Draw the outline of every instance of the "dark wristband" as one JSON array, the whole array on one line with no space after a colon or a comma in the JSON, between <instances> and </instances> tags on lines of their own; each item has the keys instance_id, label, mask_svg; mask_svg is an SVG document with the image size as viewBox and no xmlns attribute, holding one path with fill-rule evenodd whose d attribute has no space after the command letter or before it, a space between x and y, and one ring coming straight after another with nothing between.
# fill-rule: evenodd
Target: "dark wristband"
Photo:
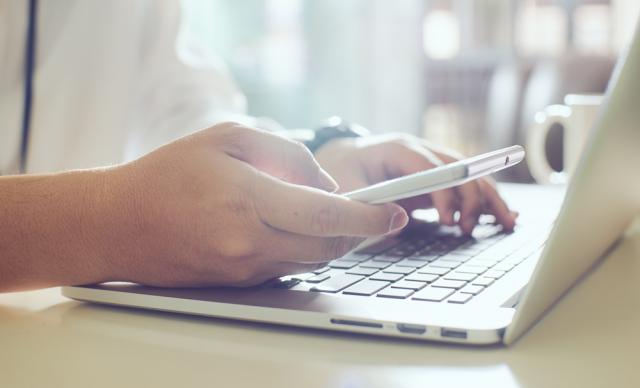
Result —
<instances>
[{"instance_id":1,"label":"dark wristband","mask_svg":"<svg viewBox=\"0 0 640 388\"><path fill-rule=\"evenodd\" d=\"M314 131L314 135L312 139L305 141L304 143L311 152L314 153L322 146L331 140L338 138L351 138L367 136L370 132L360 125L347 123L339 117L332 117L327 120L325 125L320 127Z\"/></svg>"}]
</instances>

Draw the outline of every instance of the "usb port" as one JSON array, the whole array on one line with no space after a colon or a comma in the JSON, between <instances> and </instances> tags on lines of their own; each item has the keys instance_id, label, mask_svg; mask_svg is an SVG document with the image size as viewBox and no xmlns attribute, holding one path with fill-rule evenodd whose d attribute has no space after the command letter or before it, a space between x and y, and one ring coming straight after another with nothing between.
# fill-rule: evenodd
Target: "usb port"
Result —
<instances>
[{"instance_id":1,"label":"usb port","mask_svg":"<svg viewBox=\"0 0 640 388\"><path fill-rule=\"evenodd\" d=\"M397 328L400 332L405 333L420 335L425 333L426 331L426 326L422 325L415 324L401 323L397 323Z\"/></svg>"},{"instance_id":2,"label":"usb port","mask_svg":"<svg viewBox=\"0 0 640 388\"><path fill-rule=\"evenodd\" d=\"M463 339L467 339L467 332L463 330L459 330L443 328L441 330L441 336L443 337L454 338Z\"/></svg>"}]
</instances>

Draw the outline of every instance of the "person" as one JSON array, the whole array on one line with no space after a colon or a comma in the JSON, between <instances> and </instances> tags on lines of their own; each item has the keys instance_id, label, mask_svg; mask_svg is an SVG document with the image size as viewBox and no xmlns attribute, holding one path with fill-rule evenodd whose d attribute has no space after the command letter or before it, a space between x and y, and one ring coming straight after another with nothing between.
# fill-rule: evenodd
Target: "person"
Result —
<instances>
[{"instance_id":1,"label":"person","mask_svg":"<svg viewBox=\"0 0 640 388\"><path fill-rule=\"evenodd\" d=\"M123 280L156 286L248 286L285 274L308 272L349 251L366 238L396 232L408 224L408 212L419 207L436 207L442 224L455 225L454 213L459 212L458 225L469 234L482 213L491 213L506 230L514 228L516 214L509 209L488 178L395 204L370 205L347 199L338 193L456 160L456 155L417 138L401 134L329 138L312 153L306 146L282 134L260 129L260 120L244 116L245 100L219 62L199 51L179 35L180 7L176 1L126 0L103 1L40 0L37 11L37 44L32 115L25 162L26 174L14 174L20 155L24 47L28 8L23 0L0 1L0 68L0 169L6 174L0 178L0 291Z\"/></svg>"}]
</instances>

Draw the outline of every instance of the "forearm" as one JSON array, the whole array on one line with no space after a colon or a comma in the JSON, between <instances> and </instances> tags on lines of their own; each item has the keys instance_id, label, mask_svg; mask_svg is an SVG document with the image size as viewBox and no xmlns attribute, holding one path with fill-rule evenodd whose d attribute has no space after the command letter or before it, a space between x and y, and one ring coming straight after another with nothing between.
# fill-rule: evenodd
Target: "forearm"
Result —
<instances>
[{"instance_id":1,"label":"forearm","mask_svg":"<svg viewBox=\"0 0 640 388\"><path fill-rule=\"evenodd\" d=\"M108 191L104 190L104 171L88 170L56 174L0 177L0 292L61 285L92 283L106 280L110 275L106 248L98 231L105 220L100 219L104 204L110 201Z\"/></svg>"}]
</instances>

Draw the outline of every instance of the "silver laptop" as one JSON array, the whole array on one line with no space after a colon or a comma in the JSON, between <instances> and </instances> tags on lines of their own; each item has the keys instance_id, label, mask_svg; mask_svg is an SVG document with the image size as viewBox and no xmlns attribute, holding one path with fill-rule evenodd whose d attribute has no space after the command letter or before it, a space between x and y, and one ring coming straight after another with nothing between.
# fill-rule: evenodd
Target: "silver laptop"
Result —
<instances>
[{"instance_id":1,"label":"silver laptop","mask_svg":"<svg viewBox=\"0 0 640 388\"><path fill-rule=\"evenodd\" d=\"M528 328L618 241L634 217L640 214L640 33L636 31L634 39L627 52L622 54L611 81L596 124L591 130L589 143L566 193L552 188L517 186L509 191L509 199L521 214L517 230L510 234L502 233L499 227L488 224L479 226L471 239L461 236L457 230L427 223L400 236L379 242L349 254L312 273L285 277L252 288L170 289L118 283L63 288L63 295L79 300L173 312L304 327L467 344L512 343Z\"/></svg>"}]
</instances>

